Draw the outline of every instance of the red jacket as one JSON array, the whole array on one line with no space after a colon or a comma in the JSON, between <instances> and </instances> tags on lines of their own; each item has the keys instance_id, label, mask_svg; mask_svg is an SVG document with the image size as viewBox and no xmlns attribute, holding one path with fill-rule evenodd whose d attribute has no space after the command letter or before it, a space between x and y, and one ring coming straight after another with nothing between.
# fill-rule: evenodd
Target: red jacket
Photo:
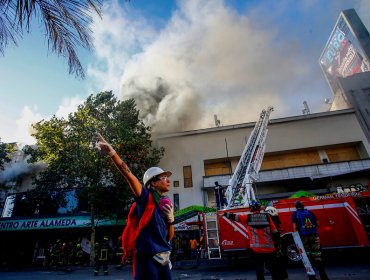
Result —
<instances>
[{"instance_id":1,"label":"red jacket","mask_svg":"<svg viewBox=\"0 0 370 280\"><path fill-rule=\"evenodd\" d=\"M237 215L238 221L247 225L248 232L248 236L250 241L250 247L254 252L259 253L274 253L275 249L273 238L273 234L278 232L276 227L274 223L272 222L271 218L268 214L264 213L255 212L251 214Z\"/></svg>"},{"instance_id":2,"label":"red jacket","mask_svg":"<svg viewBox=\"0 0 370 280\"><path fill-rule=\"evenodd\" d=\"M122 262L124 263L125 258L132 258L133 265L132 269L134 278L135 277L136 267L136 241L141 231L148 223L154 211L155 207L154 198L153 200L153 196L149 191L149 195L147 204L141 218L139 220L138 217L136 207L136 202L133 203L131 207L128 215L127 222L126 226L122 234L122 243L123 253Z\"/></svg>"}]
</instances>

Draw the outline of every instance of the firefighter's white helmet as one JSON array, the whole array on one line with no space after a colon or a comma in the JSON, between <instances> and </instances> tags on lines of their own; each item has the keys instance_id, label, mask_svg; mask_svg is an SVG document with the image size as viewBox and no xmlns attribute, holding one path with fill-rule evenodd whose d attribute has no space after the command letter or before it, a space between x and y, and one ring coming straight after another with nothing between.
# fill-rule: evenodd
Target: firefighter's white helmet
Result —
<instances>
[{"instance_id":1,"label":"firefighter's white helmet","mask_svg":"<svg viewBox=\"0 0 370 280\"><path fill-rule=\"evenodd\" d=\"M150 167L144 174L143 179L144 187L147 187L147 185L150 181L151 180L155 177L161 174L165 174L168 178L169 177L173 174L169 171L165 171L162 169L158 167Z\"/></svg>"},{"instance_id":2,"label":"firefighter's white helmet","mask_svg":"<svg viewBox=\"0 0 370 280\"><path fill-rule=\"evenodd\" d=\"M278 216L278 212L276 208L272 206L268 206L265 208L265 212L269 213L271 216Z\"/></svg>"}]
</instances>

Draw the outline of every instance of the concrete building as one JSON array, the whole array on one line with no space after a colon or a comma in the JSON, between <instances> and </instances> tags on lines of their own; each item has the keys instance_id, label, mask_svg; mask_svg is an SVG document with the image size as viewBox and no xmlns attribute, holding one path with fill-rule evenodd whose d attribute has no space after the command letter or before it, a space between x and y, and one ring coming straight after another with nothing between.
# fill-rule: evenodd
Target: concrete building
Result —
<instances>
[{"instance_id":1,"label":"concrete building","mask_svg":"<svg viewBox=\"0 0 370 280\"><path fill-rule=\"evenodd\" d=\"M357 117L355 108L346 110L334 111L277 119L273 119L273 112L271 118L266 143L266 149L260 172L259 180L254 187L258 198L268 200L286 197L299 190L311 191L317 194L327 193L348 188L367 188L370 182L370 144L362 127ZM165 147L165 154L161 161L160 166L173 172L171 179L172 185L170 196L178 210L193 205L199 205L211 207L216 207L214 189L216 180L220 185L227 185L229 181L255 123L242 124L189 131L159 136L155 141L156 145Z\"/></svg>"}]
</instances>

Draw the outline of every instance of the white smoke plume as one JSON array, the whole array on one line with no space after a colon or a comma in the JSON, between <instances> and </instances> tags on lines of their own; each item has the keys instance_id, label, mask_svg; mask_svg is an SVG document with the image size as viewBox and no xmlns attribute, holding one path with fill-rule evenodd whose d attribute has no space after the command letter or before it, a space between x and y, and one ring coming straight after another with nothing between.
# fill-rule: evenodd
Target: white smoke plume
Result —
<instances>
[{"instance_id":1,"label":"white smoke plume","mask_svg":"<svg viewBox=\"0 0 370 280\"><path fill-rule=\"evenodd\" d=\"M46 165L45 163L35 163L33 164L27 163L26 159L19 161L14 163L14 162L5 166L4 170L0 170L0 183L2 183L10 181L14 181L18 178L22 176L28 175L35 174L43 169L45 169Z\"/></svg>"},{"instance_id":2,"label":"white smoke plume","mask_svg":"<svg viewBox=\"0 0 370 280\"><path fill-rule=\"evenodd\" d=\"M228 5L228 1L216 0L211 1L195 0L193 1L179 1L170 18L159 27L147 20L133 9L134 4L121 9L115 0L106 5L102 23L94 26L98 63L89 68L89 74L100 81L103 89L119 90L122 98L132 97L136 99L142 119L157 132L179 131L214 126L213 117L216 113L223 125L254 121L258 118L261 109L271 105L276 108L271 118L301 114L304 99L311 105L311 112L323 111L324 98L331 94L318 63L318 59L341 10L356 7L361 18L363 11L369 10L370 2L362 1L309 1L260 1L254 6L245 6L243 10L236 10ZM297 14L296 18L291 15L292 7ZM363 21L367 27L368 16Z\"/></svg>"}]
</instances>

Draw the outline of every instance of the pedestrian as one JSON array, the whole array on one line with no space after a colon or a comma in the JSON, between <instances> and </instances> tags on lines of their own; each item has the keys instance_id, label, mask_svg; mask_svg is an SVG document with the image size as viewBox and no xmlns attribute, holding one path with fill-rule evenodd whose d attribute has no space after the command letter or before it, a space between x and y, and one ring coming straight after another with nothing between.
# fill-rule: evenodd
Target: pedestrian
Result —
<instances>
[{"instance_id":1,"label":"pedestrian","mask_svg":"<svg viewBox=\"0 0 370 280\"><path fill-rule=\"evenodd\" d=\"M108 275L109 271L108 270L108 260L110 248L108 243L108 239L109 240L107 236L103 236L103 240L101 243L97 242L95 244L95 257L94 262L95 260L94 272L94 276L98 276L100 268L102 265L104 275Z\"/></svg>"},{"instance_id":2,"label":"pedestrian","mask_svg":"<svg viewBox=\"0 0 370 280\"><path fill-rule=\"evenodd\" d=\"M256 201L251 201L250 206L251 214L236 214L228 212L225 213L226 218L239 222L247 226L248 237L250 242L250 248L252 251L252 256L256 266L256 272L257 280L264 280L264 265L266 264L270 269L271 275L273 279L281 279L276 271L276 261L274 239L274 235L278 234L277 228L267 213L260 213L261 205Z\"/></svg>"},{"instance_id":3,"label":"pedestrian","mask_svg":"<svg viewBox=\"0 0 370 280\"><path fill-rule=\"evenodd\" d=\"M278 278L281 279L287 280L288 276L285 259L283 253L282 254L281 237L281 232L280 230L281 222L279 218L278 212L276 208L272 206L268 206L263 210L270 215L271 219L275 225L277 229L278 233L274 235L274 243L276 251L275 250L276 258L276 273L278 274Z\"/></svg>"},{"instance_id":4,"label":"pedestrian","mask_svg":"<svg viewBox=\"0 0 370 280\"><path fill-rule=\"evenodd\" d=\"M295 205L296 209L293 213L291 218L293 225L293 231L298 231L307 255L309 258L313 266L316 267L320 275L320 280L327 280L329 279L327 275L322 261L321 254L321 250L320 239L318 234L319 222L314 213L305 208L301 201L296 201ZM316 279L315 276L308 275L309 279Z\"/></svg>"},{"instance_id":5,"label":"pedestrian","mask_svg":"<svg viewBox=\"0 0 370 280\"><path fill-rule=\"evenodd\" d=\"M191 259L196 259L197 257L197 247L199 244L195 237L193 237L189 240L189 244L191 252Z\"/></svg>"},{"instance_id":6,"label":"pedestrian","mask_svg":"<svg viewBox=\"0 0 370 280\"><path fill-rule=\"evenodd\" d=\"M174 216L172 203L162 203L164 196L170 189L170 182L169 177L173 174L169 171L165 171L158 167L151 167L144 173L142 185L134 174L130 170L126 163L121 159L111 145L98 133L99 140L98 145L99 149L110 156L113 162L127 182L135 198L135 202L130 211L129 218L124 232L122 238L125 244L131 241L129 245L134 245L135 249L123 247L124 252L132 251L133 257L133 272L135 279L139 279L164 280L171 279L171 272L170 253L172 249L171 243L174 233ZM132 223L139 226L139 230L132 228ZM137 217L138 221L134 221L131 217Z\"/></svg>"}]
</instances>

